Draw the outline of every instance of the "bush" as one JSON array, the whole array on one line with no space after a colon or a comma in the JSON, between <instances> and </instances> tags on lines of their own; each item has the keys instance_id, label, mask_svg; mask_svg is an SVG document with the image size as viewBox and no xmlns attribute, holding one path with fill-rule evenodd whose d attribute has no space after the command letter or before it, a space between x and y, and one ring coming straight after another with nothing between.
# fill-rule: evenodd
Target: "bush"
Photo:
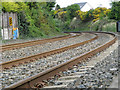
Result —
<instances>
[{"instance_id":1,"label":"bush","mask_svg":"<svg viewBox=\"0 0 120 90\"><path fill-rule=\"evenodd\" d=\"M19 14L18 12L18 24L19 32L20 36L28 37L26 36L30 35L30 31L28 27L29 27L30 23L29 23L25 20L27 20L25 17L25 16L24 12L20 12Z\"/></svg>"},{"instance_id":2,"label":"bush","mask_svg":"<svg viewBox=\"0 0 120 90\"><path fill-rule=\"evenodd\" d=\"M93 20L93 13L92 15L93 11L94 10L90 10L85 12L79 10L77 11L76 12L78 16L76 16L82 20L80 21L86 22L91 20L92 18Z\"/></svg>"},{"instance_id":3,"label":"bush","mask_svg":"<svg viewBox=\"0 0 120 90\"><path fill-rule=\"evenodd\" d=\"M60 32L61 31L60 28L56 27L55 26L56 31Z\"/></svg>"},{"instance_id":4,"label":"bush","mask_svg":"<svg viewBox=\"0 0 120 90\"><path fill-rule=\"evenodd\" d=\"M96 8L95 10L91 9L91 10L84 12L79 10L77 12L76 10L77 16L78 17L84 22L87 22L91 20L93 20L93 22L94 22L105 17L107 17L111 10L110 9L102 8L98 7L100 8Z\"/></svg>"}]
</instances>

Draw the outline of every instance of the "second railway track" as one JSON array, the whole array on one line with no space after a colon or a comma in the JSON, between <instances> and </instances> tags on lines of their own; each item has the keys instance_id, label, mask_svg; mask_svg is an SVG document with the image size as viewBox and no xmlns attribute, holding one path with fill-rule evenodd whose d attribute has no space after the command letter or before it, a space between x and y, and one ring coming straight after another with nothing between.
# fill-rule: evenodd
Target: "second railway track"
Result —
<instances>
[{"instance_id":1,"label":"second railway track","mask_svg":"<svg viewBox=\"0 0 120 90\"><path fill-rule=\"evenodd\" d=\"M65 36L58 37L47 39L39 40L26 42L22 43L18 43L14 44L4 45L0 46L1 48L0 52L1 50L2 52L8 50L16 49L25 47L30 46L36 45L39 44L43 44L48 42L52 42L65 39L72 38L80 35L67 35Z\"/></svg>"}]
</instances>

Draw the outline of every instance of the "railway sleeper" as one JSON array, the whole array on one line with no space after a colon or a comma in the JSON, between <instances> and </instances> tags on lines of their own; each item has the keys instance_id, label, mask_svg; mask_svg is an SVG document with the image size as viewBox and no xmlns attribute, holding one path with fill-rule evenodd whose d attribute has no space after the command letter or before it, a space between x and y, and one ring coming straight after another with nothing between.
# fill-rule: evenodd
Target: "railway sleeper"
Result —
<instances>
[{"instance_id":1,"label":"railway sleeper","mask_svg":"<svg viewBox=\"0 0 120 90\"><path fill-rule=\"evenodd\" d=\"M50 81L47 86L43 87L44 88L63 88L67 87L68 84L75 81L76 79L81 77L82 74L86 73L87 70L93 67L94 66L85 66L81 67L81 68L79 72L75 72L74 74L74 72L69 74L70 75L65 76L66 75L62 73L64 72L60 72L60 74L62 77L58 77L57 79L51 79L51 83ZM73 66L74 68L78 66ZM56 81L53 81L54 80ZM63 75L63 76L62 76L62 75Z\"/></svg>"}]
</instances>

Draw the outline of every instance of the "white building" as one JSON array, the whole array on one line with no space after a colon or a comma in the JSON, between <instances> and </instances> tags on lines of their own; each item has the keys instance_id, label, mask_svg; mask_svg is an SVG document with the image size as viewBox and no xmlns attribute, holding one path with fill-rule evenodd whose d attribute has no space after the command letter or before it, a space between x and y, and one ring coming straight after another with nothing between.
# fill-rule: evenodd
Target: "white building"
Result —
<instances>
[{"instance_id":1,"label":"white building","mask_svg":"<svg viewBox=\"0 0 120 90\"><path fill-rule=\"evenodd\" d=\"M80 10L83 11L89 11L89 10L94 8L87 2L83 2L79 3L74 3L77 4L80 6Z\"/></svg>"}]
</instances>

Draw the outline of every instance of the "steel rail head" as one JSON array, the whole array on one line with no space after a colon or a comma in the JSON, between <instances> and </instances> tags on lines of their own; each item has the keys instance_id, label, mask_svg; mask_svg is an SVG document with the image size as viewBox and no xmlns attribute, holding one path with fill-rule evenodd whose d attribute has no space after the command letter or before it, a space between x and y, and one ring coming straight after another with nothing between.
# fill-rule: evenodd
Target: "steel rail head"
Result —
<instances>
[{"instance_id":1,"label":"steel rail head","mask_svg":"<svg viewBox=\"0 0 120 90\"><path fill-rule=\"evenodd\" d=\"M75 37L80 36L80 34L72 36L69 34L69 35L57 37L52 38L48 39L38 40L26 42L13 44L5 45L0 46L2 47L0 50L2 52L8 50L20 48L24 47L31 46L39 44L44 44L44 43L56 41L66 39Z\"/></svg>"}]
</instances>

